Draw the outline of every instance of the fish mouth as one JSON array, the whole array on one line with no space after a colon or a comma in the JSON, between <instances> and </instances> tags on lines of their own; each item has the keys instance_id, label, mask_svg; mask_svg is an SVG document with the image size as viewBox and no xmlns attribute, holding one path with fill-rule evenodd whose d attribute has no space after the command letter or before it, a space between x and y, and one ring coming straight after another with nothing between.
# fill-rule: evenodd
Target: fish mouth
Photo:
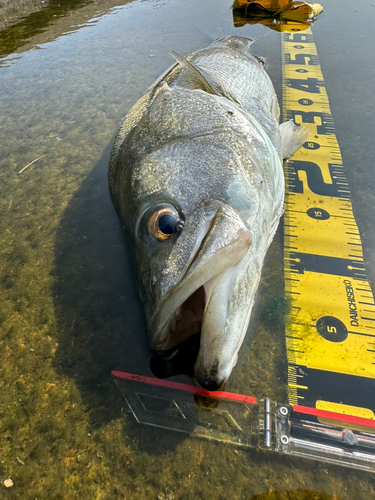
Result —
<instances>
[{"instance_id":1,"label":"fish mouth","mask_svg":"<svg viewBox=\"0 0 375 500\"><path fill-rule=\"evenodd\" d=\"M174 336L180 343L191 336L200 332L201 330L206 302L206 295L204 285L202 285L189 296L177 309L172 316L169 322L169 337Z\"/></svg>"},{"instance_id":2,"label":"fish mouth","mask_svg":"<svg viewBox=\"0 0 375 500\"><path fill-rule=\"evenodd\" d=\"M151 347L160 352L171 351L190 337L201 332L200 348L193 373L200 386L208 390L218 390L225 382L233 366L233 360L225 360L223 367L222 337L225 327L227 312L236 276L243 260L251 245L251 235L240 218L232 208L222 204L203 226L194 248L193 255L180 280L170 291L158 310L149 330L154 333L151 336Z\"/></svg>"}]
</instances>

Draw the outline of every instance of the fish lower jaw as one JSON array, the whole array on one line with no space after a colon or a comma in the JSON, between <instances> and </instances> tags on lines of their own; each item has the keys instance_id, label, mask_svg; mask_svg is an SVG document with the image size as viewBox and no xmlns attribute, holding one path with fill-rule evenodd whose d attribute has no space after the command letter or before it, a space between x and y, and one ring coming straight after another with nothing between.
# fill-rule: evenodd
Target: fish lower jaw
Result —
<instances>
[{"instance_id":1,"label":"fish lower jaw","mask_svg":"<svg viewBox=\"0 0 375 500\"><path fill-rule=\"evenodd\" d=\"M208 391L217 391L223 389L232 372L232 371L238 360L238 356L236 353L228 364L223 366L219 359L212 364L208 363L208 365L202 364L202 359L198 358L195 363L194 370L194 377L199 386Z\"/></svg>"},{"instance_id":2,"label":"fish lower jaw","mask_svg":"<svg viewBox=\"0 0 375 500\"><path fill-rule=\"evenodd\" d=\"M233 292L231 281L235 276L237 270L237 266L228 269L212 277L202 284L197 287L193 293L182 302L169 317L158 336L161 340L156 347L154 343L152 347L159 351L169 351L174 348L192 336L201 333L205 330L211 331L210 337L220 337L220 332L224 330L228 308L229 295Z\"/></svg>"},{"instance_id":3,"label":"fish lower jaw","mask_svg":"<svg viewBox=\"0 0 375 500\"><path fill-rule=\"evenodd\" d=\"M251 307L241 315L241 319L232 325L232 319L234 312L232 306L236 280L246 264L246 258L238 264L225 270L208 280L197 288L182 304L178 305L177 300L174 313L170 315L159 338L163 339L156 348L161 355L179 351L181 344L191 337L198 334L199 347L198 352L192 360L191 370L199 386L209 391L216 391L221 389L229 378L238 358L238 351L240 347L249 322ZM184 350L184 344L180 348Z\"/></svg>"},{"instance_id":4,"label":"fish lower jaw","mask_svg":"<svg viewBox=\"0 0 375 500\"><path fill-rule=\"evenodd\" d=\"M195 379L199 386L204 389L208 391L217 391L223 388L227 380L226 378L222 378L218 377L216 373L211 373L207 374L194 370Z\"/></svg>"}]
</instances>

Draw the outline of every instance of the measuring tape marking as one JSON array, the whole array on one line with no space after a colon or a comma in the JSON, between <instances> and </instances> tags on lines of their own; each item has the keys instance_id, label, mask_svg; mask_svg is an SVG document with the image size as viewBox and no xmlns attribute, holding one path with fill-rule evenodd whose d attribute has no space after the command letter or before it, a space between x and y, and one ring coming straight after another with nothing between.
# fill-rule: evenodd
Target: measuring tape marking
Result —
<instances>
[{"instance_id":1,"label":"measuring tape marking","mask_svg":"<svg viewBox=\"0 0 375 500\"><path fill-rule=\"evenodd\" d=\"M311 378L304 381L303 369L300 381L294 382L298 368L315 369L320 376L328 380L325 374L344 374L352 378L368 377L375 390L375 344L371 345L371 340L374 336L375 310L369 308L375 304L366 276L360 237L351 206L349 185L343 168L340 150L335 134L334 123L312 33L310 29L302 33L284 33L282 38L283 56L283 103L284 117L311 129L311 137L285 166L285 173L287 190L285 204L284 248L285 292L292 297L292 310L286 330L286 339L289 367L289 401L293 405L313 392ZM337 397L332 390L332 402Z\"/></svg>"}]
</instances>

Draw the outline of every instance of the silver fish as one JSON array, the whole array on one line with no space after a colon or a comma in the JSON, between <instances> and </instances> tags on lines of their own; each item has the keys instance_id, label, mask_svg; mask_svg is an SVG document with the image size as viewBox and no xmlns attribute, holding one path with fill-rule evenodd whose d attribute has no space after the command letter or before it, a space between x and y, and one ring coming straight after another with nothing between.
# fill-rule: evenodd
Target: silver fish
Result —
<instances>
[{"instance_id":1,"label":"silver fish","mask_svg":"<svg viewBox=\"0 0 375 500\"><path fill-rule=\"evenodd\" d=\"M194 368L195 379L204 389L217 390L225 383L237 361L238 353L246 333L265 255L274 235L283 211L284 183L282 160L294 152L307 139L309 132L289 121L279 126L279 107L274 88L261 60L249 53L251 39L231 36L217 40L209 46L184 58L171 51L177 62L159 78L129 112L117 134L112 149L109 170L109 185L112 202L123 225L134 255L139 281L139 292L146 316L151 347L158 351L169 351L192 335L201 332L199 352Z\"/></svg>"}]
</instances>

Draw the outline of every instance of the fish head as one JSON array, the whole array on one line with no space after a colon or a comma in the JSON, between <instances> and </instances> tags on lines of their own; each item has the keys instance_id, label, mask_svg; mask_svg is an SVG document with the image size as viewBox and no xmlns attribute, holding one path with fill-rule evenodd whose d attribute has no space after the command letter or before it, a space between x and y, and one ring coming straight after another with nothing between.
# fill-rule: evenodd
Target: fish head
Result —
<instances>
[{"instance_id":1,"label":"fish head","mask_svg":"<svg viewBox=\"0 0 375 500\"><path fill-rule=\"evenodd\" d=\"M137 125L128 131L110 173L111 198L130 240L130 247L135 258L139 293L144 309L151 348L162 353L176 348L189 337L200 332L200 346L194 369L195 378L201 386L210 390L218 390L228 378L237 360L237 355L247 330L253 299L258 283L267 240L270 234L269 221L274 197L272 177L265 174L265 141L261 134L235 105L222 97L210 95L203 91L171 88L163 83L152 102L137 120ZM135 115L131 113L130 126Z\"/></svg>"},{"instance_id":2,"label":"fish head","mask_svg":"<svg viewBox=\"0 0 375 500\"><path fill-rule=\"evenodd\" d=\"M194 370L198 383L208 390L218 390L228 378L237 359L237 354L247 330L249 301L248 290L240 285L243 276L247 276L246 259L251 251L252 235L248 222L256 212L259 204L257 191L240 168L238 156L239 146L233 147L226 132L213 137L205 136L179 140L143 156L138 163L132 162L132 172L122 190L128 194L120 199L119 211L130 236L136 263L140 298L144 308L151 347L160 352L172 350L192 335L201 332L200 347Z\"/></svg>"}]
</instances>

